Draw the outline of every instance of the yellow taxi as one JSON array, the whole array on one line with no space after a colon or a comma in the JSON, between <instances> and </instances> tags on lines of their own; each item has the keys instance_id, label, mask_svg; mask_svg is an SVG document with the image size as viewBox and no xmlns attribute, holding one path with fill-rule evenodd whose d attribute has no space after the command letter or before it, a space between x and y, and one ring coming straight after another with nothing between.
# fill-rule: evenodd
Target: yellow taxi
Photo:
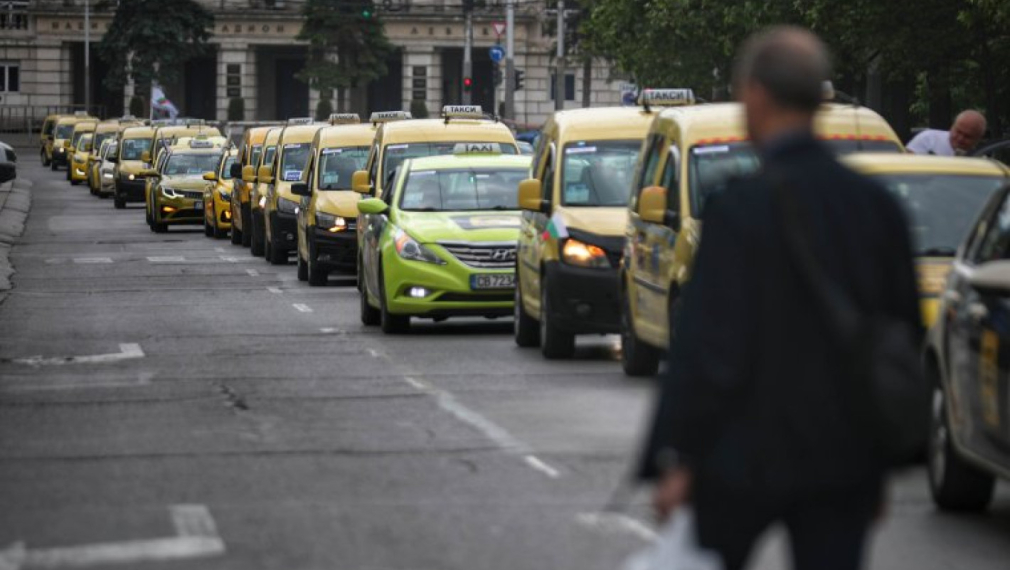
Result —
<instances>
[{"instance_id":1,"label":"yellow taxi","mask_svg":"<svg viewBox=\"0 0 1010 570\"><path fill-rule=\"evenodd\" d=\"M40 148L40 157L43 166L50 166L53 154L53 146L55 126L59 119L69 115L51 114L45 117L40 130L39 142Z\"/></svg>"},{"instance_id":2,"label":"yellow taxi","mask_svg":"<svg viewBox=\"0 0 1010 570\"><path fill-rule=\"evenodd\" d=\"M86 179L93 195L99 195L101 190L101 184L100 167L102 162L100 153L106 140L115 140L125 128L136 126L142 126L143 122L130 116L125 116L121 118L105 120L98 123L95 129L91 146L92 150L88 158L86 170Z\"/></svg>"},{"instance_id":3,"label":"yellow taxi","mask_svg":"<svg viewBox=\"0 0 1010 570\"><path fill-rule=\"evenodd\" d=\"M263 150L254 169L249 165L243 167L242 176L247 185L251 184L250 197L249 237L250 253L254 256L263 256L265 243L262 211L268 186L273 183L273 172L278 143L283 127L275 127L268 131L263 143Z\"/></svg>"},{"instance_id":4,"label":"yellow taxi","mask_svg":"<svg viewBox=\"0 0 1010 570\"><path fill-rule=\"evenodd\" d=\"M71 140L65 146L69 160L67 179L72 185L77 185L87 180L87 168L88 158L91 153L91 141L98 122L88 121L75 123Z\"/></svg>"},{"instance_id":5,"label":"yellow taxi","mask_svg":"<svg viewBox=\"0 0 1010 570\"><path fill-rule=\"evenodd\" d=\"M178 123L171 123L166 125L156 126L151 138L149 149L142 153L142 160L149 165L153 165L160 152L181 138L201 135L205 137L222 137L221 133L217 127L207 125L204 120L188 119Z\"/></svg>"},{"instance_id":6,"label":"yellow taxi","mask_svg":"<svg viewBox=\"0 0 1010 570\"><path fill-rule=\"evenodd\" d=\"M120 136L113 173L114 190L113 195L115 208L124 209L127 202L145 202L145 177L141 174L146 168L144 160L144 153L150 150L153 135L157 129L152 126L142 126L138 127L129 127L123 130Z\"/></svg>"},{"instance_id":7,"label":"yellow taxi","mask_svg":"<svg viewBox=\"0 0 1010 570\"><path fill-rule=\"evenodd\" d=\"M234 188L231 196L230 207L232 221L231 240L232 244L248 246L251 238L250 221L250 195L254 181L246 182L243 178L243 172L248 166L254 180L255 169L258 165L259 158L263 150L263 144L267 134L272 127L268 126L248 128L243 134L243 138L239 148L239 154L236 163L237 167L232 173Z\"/></svg>"},{"instance_id":8,"label":"yellow taxi","mask_svg":"<svg viewBox=\"0 0 1010 570\"><path fill-rule=\"evenodd\" d=\"M657 370L659 359L669 346L669 322L676 310L680 292L690 277L691 266L700 240L704 205L708 196L722 191L730 178L751 173L758 167L758 158L747 139L742 107L735 102L669 109L660 113L652 125L642 149L640 162L632 183L620 275L622 366L628 375L652 375ZM878 113L866 108L826 102L817 113L814 127L815 135L840 154L862 152L903 153L902 143L888 123Z\"/></svg>"},{"instance_id":9,"label":"yellow taxi","mask_svg":"<svg viewBox=\"0 0 1010 570\"><path fill-rule=\"evenodd\" d=\"M236 164L239 149L232 147L225 151L217 168L214 183L205 187L203 200L204 204L204 231L206 236L221 239L228 233L231 228L232 215L230 205L233 188L232 166Z\"/></svg>"},{"instance_id":10,"label":"yellow taxi","mask_svg":"<svg viewBox=\"0 0 1010 570\"><path fill-rule=\"evenodd\" d=\"M297 213L299 198L291 192L291 185L301 181L309 159L311 146L316 134L326 123L315 122L312 118L292 118L281 132L273 162L274 168L264 176L261 172L259 176L261 183L266 182L266 191L260 194L260 214L263 231L264 258L269 262L276 265L287 263L289 254L297 249Z\"/></svg>"},{"instance_id":11,"label":"yellow taxi","mask_svg":"<svg viewBox=\"0 0 1010 570\"><path fill-rule=\"evenodd\" d=\"M68 167L70 162L68 146L72 145L72 141L75 124L82 122L98 122L97 118L89 115L81 110L72 115L63 115L58 118L53 129L52 138L49 142L51 159L49 166L54 172L60 167Z\"/></svg>"},{"instance_id":12,"label":"yellow taxi","mask_svg":"<svg viewBox=\"0 0 1010 570\"><path fill-rule=\"evenodd\" d=\"M336 270L355 272L357 264L357 246L356 229L358 194L351 189L352 174L365 166L378 126L374 124L345 124L320 128L313 141L306 185L294 185L291 190L300 197L297 218L297 275L300 280L307 280L311 286L325 285L329 272Z\"/></svg>"},{"instance_id":13,"label":"yellow taxi","mask_svg":"<svg viewBox=\"0 0 1010 570\"><path fill-rule=\"evenodd\" d=\"M655 115L649 107L632 106L558 111L543 126L531 169L531 177L519 184L519 205L522 210L522 224L518 242L514 332L516 344L525 347L539 346L545 358L567 358L573 354L577 334L608 334L618 332L617 273L622 247L629 187L642 141ZM664 104L692 104L694 96L687 90L665 90Z\"/></svg>"},{"instance_id":14,"label":"yellow taxi","mask_svg":"<svg viewBox=\"0 0 1010 570\"><path fill-rule=\"evenodd\" d=\"M912 234L912 242L917 261L923 323L927 329L935 322L942 292L958 247L989 198L1002 186L1010 182L1010 169L1002 163L988 159L905 154L872 154L858 153L844 157L844 162L854 169L875 179L891 191L905 208Z\"/></svg>"},{"instance_id":15,"label":"yellow taxi","mask_svg":"<svg viewBox=\"0 0 1010 570\"><path fill-rule=\"evenodd\" d=\"M204 225L204 192L206 187L215 183L223 152L221 147L208 140L193 139L186 145L166 147L160 152L163 156L157 169L149 169L143 173L152 181L146 207L149 225L152 232L165 233L170 225Z\"/></svg>"}]
</instances>

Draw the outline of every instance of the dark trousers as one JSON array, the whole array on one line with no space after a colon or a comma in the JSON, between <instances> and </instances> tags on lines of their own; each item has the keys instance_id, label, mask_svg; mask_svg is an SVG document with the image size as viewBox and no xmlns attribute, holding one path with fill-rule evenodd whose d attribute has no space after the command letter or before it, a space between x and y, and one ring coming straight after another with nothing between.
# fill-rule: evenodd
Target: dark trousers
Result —
<instances>
[{"instance_id":1,"label":"dark trousers","mask_svg":"<svg viewBox=\"0 0 1010 570\"><path fill-rule=\"evenodd\" d=\"M781 500L770 500L752 493L740 494L712 487L699 489L694 498L699 538L702 547L716 551L723 559L726 570L740 570L744 568L758 537L774 523L782 522L789 533L794 570L857 570L862 566L868 529L879 511L882 498L880 482L809 493Z\"/></svg>"}]
</instances>

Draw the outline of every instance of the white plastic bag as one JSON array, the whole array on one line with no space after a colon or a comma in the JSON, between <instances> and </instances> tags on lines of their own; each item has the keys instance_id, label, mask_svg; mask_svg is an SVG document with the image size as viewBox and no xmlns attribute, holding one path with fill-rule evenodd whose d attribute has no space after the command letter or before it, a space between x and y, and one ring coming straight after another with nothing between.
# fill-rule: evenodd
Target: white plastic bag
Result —
<instances>
[{"instance_id":1,"label":"white plastic bag","mask_svg":"<svg viewBox=\"0 0 1010 570\"><path fill-rule=\"evenodd\" d=\"M627 559L620 570L723 570L723 565L718 555L700 548L697 539L693 510L687 506L679 508L659 530L656 541Z\"/></svg>"}]
</instances>

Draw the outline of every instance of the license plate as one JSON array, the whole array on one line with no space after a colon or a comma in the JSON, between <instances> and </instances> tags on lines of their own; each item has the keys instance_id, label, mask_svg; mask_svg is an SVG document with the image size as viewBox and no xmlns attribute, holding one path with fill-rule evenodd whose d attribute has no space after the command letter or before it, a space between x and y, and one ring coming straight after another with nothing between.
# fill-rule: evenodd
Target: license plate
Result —
<instances>
[{"instance_id":1,"label":"license plate","mask_svg":"<svg viewBox=\"0 0 1010 570\"><path fill-rule=\"evenodd\" d=\"M202 210L204 206L203 205L203 201L195 201L193 204L193 208L196 210Z\"/></svg>"},{"instance_id":2,"label":"license plate","mask_svg":"<svg viewBox=\"0 0 1010 570\"><path fill-rule=\"evenodd\" d=\"M515 274L477 274L470 277L471 289L476 290L499 289L514 289L515 285Z\"/></svg>"}]
</instances>

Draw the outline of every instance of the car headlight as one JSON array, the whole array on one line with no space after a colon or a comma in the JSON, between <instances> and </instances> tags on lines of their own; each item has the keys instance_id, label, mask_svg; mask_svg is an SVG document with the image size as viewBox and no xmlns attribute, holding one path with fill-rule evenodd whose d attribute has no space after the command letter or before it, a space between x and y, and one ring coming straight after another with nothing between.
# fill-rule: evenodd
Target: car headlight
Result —
<instances>
[{"instance_id":1,"label":"car headlight","mask_svg":"<svg viewBox=\"0 0 1010 570\"><path fill-rule=\"evenodd\" d=\"M224 189L220 189L219 188L218 193L220 197L223 201L230 201L230 199L231 193Z\"/></svg>"},{"instance_id":2,"label":"car headlight","mask_svg":"<svg viewBox=\"0 0 1010 570\"><path fill-rule=\"evenodd\" d=\"M164 197L169 198L179 198L184 197L174 189L166 187L161 187L161 192Z\"/></svg>"},{"instance_id":3,"label":"car headlight","mask_svg":"<svg viewBox=\"0 0 1010 570\"><path fill-rule=\"evenodd\" d=\"M65 151L66 150L62 147L58 147L57 150L60 153L64 153Z\"/></svg>"},{"instance_id":4,"label":"car headlight","mask_svg":"<svg viewBox=\"0 0 1010 570\"><path fill-rule=\"evenodd\" d=\"M131 181L135 180L136 176L135 175L131 173L124 177L128 180Z\"/></svg>"},{"instance_id":5,"label":"car headlight","mask_svg":"<svg viewBox=\"0 0 1010 570\"><path fill-rule=\"evenodd\" d=\"M610 265L605 252L602 248L594 245L584 243L574 239L567 239L563 247L562 254L562 258L564 262L575 266L593 268L608 268Z\"/></svg>"},{"instance_id":6,"label":"car headlight","mask_svg":"<svg viewBox=\"0 0 1010 570\"><path fill-rule=\"evenodd\" d=\"M425 262L440 265L444 265L446 262L437 256L431 251L416 241L401 229L396 228L393 233L393 237L395 248L400 257L404 259Z\"/></svg>"},{"instance_id":7,"label":"car headlight","mask_svg":"<svg viewBox=\"0 0 1010 570\"><path fill-rule=\"evenodd\" d=\"M259 208L261 209L265 208L266 202L266 197L264 196L260 198L258 202Z\"/></svg>"},{"instance_id":8,"label":"car headlight","mask_svg":"<svg viewBox=\"0 0 1010 570\"><path fill-rule=\"evenodd\" d=\"M286 199L282 197L278 197L277 208L279 212L284 213L292 214L296 213L298 202Z\"/></svg>"},{"instance_id":9,"label":"car headlight","mask_svg":"<svg viewBox=\"0 0 1010 570\"><path fill-rule=\"evenodd\" d=\"M106 173L102 173L103 180L104 179L112 180L113 178L113 174L108 172L104 172Z\"/></svg>"},{"instance_id":10,"label":"car headlight","mask_svg":"<svg viewBox=\"0 0 1010 570\"><path fill-rule=\"evenodd\" d=\"M330 232L335 233L346 231L348 227L347 220L343 217L321 212L317 212L315 216L316 226L317 228L326 230Z\"/></svg>"}]
</instances>

